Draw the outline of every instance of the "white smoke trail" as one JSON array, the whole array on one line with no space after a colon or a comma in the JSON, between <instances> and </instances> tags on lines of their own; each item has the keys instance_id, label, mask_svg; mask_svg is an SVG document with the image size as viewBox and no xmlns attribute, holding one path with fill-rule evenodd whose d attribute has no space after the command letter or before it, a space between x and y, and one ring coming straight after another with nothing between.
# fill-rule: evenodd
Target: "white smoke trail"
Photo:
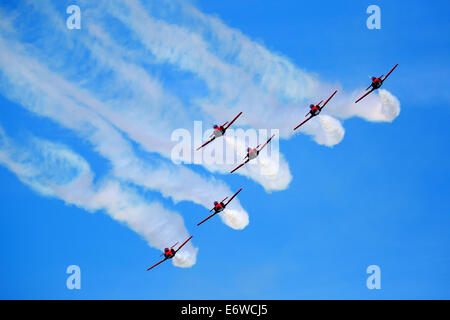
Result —
<instances>
[{"instance_id":1,"label":"white smoke trail","mask_svg":"<svg viewBox=\"0 0 450 320\"><path fill-rule=\"evenodd\" d=\"M221 218L224 222L227 225L237 230L241 230L242 229L249 224L249 220L248 216L249 215L245 216L234 210L228 208L228 205L227 207L224 211L223 211L219 213L219 214ZM229 206L231 206L230 202Z\"/></svg>"},{"instance_id":2,"label":"white smoke trail","mask_svg":"<svg viewBox=\"0 0 450 320\"><path fill-rule=\"evenodd\" d=\"M182 217L178 214L164 208L157 202L150 203L139 196L137 192L131 188L124 185L111 177L105 179L96 186L93 182L93 174L87 162L81 157L63 145L57 144L37 138L33 138L26 148L20 146L5 135L4 131L0 126L0 164L5 166L23 182L42 195L58 198L68 204L77 206L91 212L102 210L109 214L112 218L125 224L145 239L150 246L161 249L177 241L183 241L189 235L184 225ZM174 265L181 267L190 267L195 264L197 249L189 242L174 259Z\"/></svg>"},{"instance_id":3,"label":"white smoke trail","mask_svg":"<svg viewBox=\"0 0 450 320\"><path fill-rule=\"evenodd\" d=\"M327 134L318 134L314 139L319 143L328 146L332 146L337 144L341 142L344 136L345 131L344 131L343 127L339 125L337 120L335 118L325 115L319 115L318 118L321 126L323 130Z\"/></svg>"},{"instance_id":4,"label":"white smoke trail","mask_svg":"<svg viewBox=\"0 0 450 320\"><path fill-rule=\"evenodd\" d=\"M382 121L387 121L392 122L395 118L399 116L400 112L400 103L398 99L396 97L386 90L380 88L379 93L382 101L380 113L384 115L383 120L379 120Z\"/></svg>"}]
</instances>

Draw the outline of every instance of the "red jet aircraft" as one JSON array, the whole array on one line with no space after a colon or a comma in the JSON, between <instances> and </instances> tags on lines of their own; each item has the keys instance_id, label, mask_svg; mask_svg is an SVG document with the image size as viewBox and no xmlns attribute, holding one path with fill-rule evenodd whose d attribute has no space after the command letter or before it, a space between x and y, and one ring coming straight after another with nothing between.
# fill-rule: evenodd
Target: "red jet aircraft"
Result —
<instances>
[{"instance_id":1,"label":"red jet aircraft","mask_svg":"<svg viewBox=\"0 0 450 320\"><path fill-rule=\"evenodd\" d=\"M309 114L310 116L292 130L296 131L295 130L297 129L312 118L320 114L320 113L325 106L337 92L337 90L335 90L333 94L327 99L325 103L321 106L320 105L323 101L323 100L318 103L317 105L311 104L310 106L310 110L305 116L306 118Z\"/></svg>"},{"instance_id":2,"label":"red jet aircraft","mask_svg":"<svg viewBox=\"0 0 450 320\"><path fill-rule=\"evenodd\" d=\"M366 91L372 88L371 90L367 92L361 97L357 100L354 102L357 103L365 97L375 90L379 89L382 85L383 83L390 74L398 65L397 63L388 73L382 80L383 75L377 78L378 77L371 77L372 82L370 86L366 89Z\"/></svg>"},{"instance_id":3,"label":"red jet aircraft","mask_svg":"<svg viewBox=\"0 0 450 320\"><path fill-rule=\"evenodd\" d=\"M242 113L241 111L230 123L226 122L222 125L221 126L215 125L213 126L214 130L211 136L209 137L212 138L199 147L196 149L198 150L205 146L211 142L215 139L224 135L226 131L231 125Z\"/></svg>"},{"instance_id":4,"label":"red jet aircraft","mask_svg":"<svg viewBox=\"0 0 450 320\"><path fill-rule=\"evenodd\" d=\"M241 164L232 170L230 173L232 173L244 165L251 160L256 158L259 154L259 153L271 140L275 135L274 133L259 149L260 145L253 149L251 148L247 148L247 154L244 158L245 161Z\"/></svg>"},{"instance_id":5,"label":"red jet aircraft","mask_svg":"<svg viewBox=\"0 0 450 320\"><path fill-rule=\"evenodd\" d=\"M225 204L224 201L229 197L227 197L220 202L220 203L216 201L214 202L214 206L209 212L213 211L214 209L214 213L209 216L197 224L197 226L198 226L206 221L218 213L223 211L225 208L234 198L242 189L241 187Z\"/></svg>"},{"instance_id":6,"label":"red jet aircraft","mask_svg":"<svg viewBox=\"0 0 450 320\"><path fill-rule=\"evenodd\" d=\"M148 271L157 266L163 262L169 259L172 259L181 248L194 236L190 236L189 238L178 247L178 249L174 249L172 248L178 244L178 242L171 247L170 248L166 248L165 247L164 252L161 256L164 256L164 259L160 261L154 265L147 269L147 271Z\"/></svg>"}]
</instances>

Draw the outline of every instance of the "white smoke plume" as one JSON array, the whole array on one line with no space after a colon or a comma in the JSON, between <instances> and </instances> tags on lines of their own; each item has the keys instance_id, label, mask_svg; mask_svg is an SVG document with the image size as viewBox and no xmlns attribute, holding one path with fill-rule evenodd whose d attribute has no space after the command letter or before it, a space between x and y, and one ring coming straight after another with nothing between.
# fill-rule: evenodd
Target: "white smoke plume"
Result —
<instances>
[{"instance_id":1,"label":"white smoke plume","mask_svg":"<svg viewBox=\"0 0 450 320\"><path fill-rule=\"evenodd\" d=\"M398 99L388 91L384 89L380 89L379 91L379 95L382 101L381 106L379 112L381 115L382 113L384 117L379 121L387 121L392 122L395 118L399 116L400 112L400 103Z\"/></svg>"},{"instance_id":2,"label":"white smoke plume","mask_svg":"<svg viewBox=\"0 0 450 320\"><path fill-rule=\"evenodd\" d=\"M227 225L237 230L241 230L242 229L249 224L249 219L248 215L246 216L243 215L227 206L227 208L223 211L219 213L219 214L221 218L224 222ZM231 202L228 206L232 207Z\"/></svg>"}]
</instances>

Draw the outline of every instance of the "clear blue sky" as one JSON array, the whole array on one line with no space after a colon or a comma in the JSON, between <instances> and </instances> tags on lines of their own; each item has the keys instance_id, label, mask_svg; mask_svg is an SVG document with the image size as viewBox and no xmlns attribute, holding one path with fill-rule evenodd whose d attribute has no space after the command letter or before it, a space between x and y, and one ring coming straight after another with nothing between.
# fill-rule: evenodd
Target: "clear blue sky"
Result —
<instances>
[{"instance_id":1,"label":"clear blue sky","mask_svg":"<svg viewBox=\"0 0 450 320\"><path fill-rule=\"evenodd\" d=\"M1 231L0 298L5 299L363 299L450 299L450 229L450 160L450 98L448 91L450 33L448 1L238 1L224 1L196 1L195 5L203 12L216 15L226 24L261 42L271 51L281 53L303 69L316 73L329 82L339 82L348 89L366 85L368 75L383 73L396 63L400 65L385 84L401 103L401 115L392 123L372 123L356 118L344 121L346 132L343 142L332 148L317 145L309 137L302 135L279 142L294 177L288 190L267 194L261 186L241 176L218 176L236 189L245 183L246 189L238 197L250 215L250 225L242 231L232 230L217 220L198 230L192 226L207 212L199 206L184 202L175 205L166 200L165 204L183 214L186 226L195 233L195 244L200 248L196 266L183 270L166 263L153 272L145 272L145 268L154 262L160 252L151 248L134 232L102 213L91 214L56 199L42 197L18 180L16 176L4 167L0 167L0 225ZM0 93L0 123L11 135L20 136L31 132L47 138L56 138L83 155L98 175L105 171L105 162L73 133L58 126L47 119L36 117ZM80 265L82 272L82 291L67 290L65 269L72 264ZM378 4L382 11L382 30L368 30L365 26L369 4ZM366 267L373 264L379 265L382 273L381 290L367 290L366 285ZM8 12L13 5L4 2L1 7Z\"/></svg>"}]
</instances>

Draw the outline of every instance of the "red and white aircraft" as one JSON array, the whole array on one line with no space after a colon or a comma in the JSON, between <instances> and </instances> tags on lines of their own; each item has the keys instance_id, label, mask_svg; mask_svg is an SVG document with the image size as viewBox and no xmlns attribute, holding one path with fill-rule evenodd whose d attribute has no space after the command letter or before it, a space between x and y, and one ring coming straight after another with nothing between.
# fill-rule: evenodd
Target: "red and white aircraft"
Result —
<instances>
[{"instance_id":1,"label":"red and white aircraft","mask_svg":"<svg viewBox=\"0 0 450 320\"><path fill-rule=\"evenodd\" d=\"M224 135L226 131L231 125L242 113L241 111L231 122L226 122L222 125L221 126L215 125L213 126L214 130L210 137L210 140L209 140L195 150L198 150L205 146L211 142L215 139Z\"/></svg>"},{"instance_id":2,"label":"red and white aircraft","mask_svg":"<svg viewBox=\"0 0 450 320\"><path fill-rule=\"evenodd\" d=\"M163 262L169 259L172 259L181 248L194 236L190 236L187 240L180 245L175 251L174 247L178 244L178 242L171 247L169 248L165 248L163 254L160 255L165 257L165 258L154 265L147 269L147 271L148 271L157 266Z\"/></svg>"},{"instance_id":3,"label":"red and white aircraft","mask_svg":"<svg viewBox=\"0 0 450 320\"><path fill-rule=\"evenodd\" d=\"M320 113L325 106L337 92L337 90L335 90L331 96L327 99L325 103L321 106L320 105L323 101L323 100L318 103L317 105L311 104L310 107L310 111L304 116L309 118L305 119L302 123L301 123L293 129L295 131L297 129L312 118L320 114Z\"/></svg>"},{"instance_id":4,"label":"red and white aircraft","mask_svg":"<svg viewBox=\"0 0 450 320\"><path fill-rule=\"evenodd\" d=\"M383 79L383 75L377 78L378 77L371 77L372 83L366 89L366 91L372 88L371 90L367 92L361 97L354 102L357 103L365 97L375 90L379 89L382 85L385 80L398 65L397 63L388 73Z\"/></svg>"},{"instance_id":5,"label":"red and white aircraft","mask_svg":"<svg viewBox=\"0 0 450 320\"><path fill-rule=\"evenodd\" d=\"M232 170L230 173L232 173L244 165L251 160L256 158L259 154L262 149L270 142L275 135L274 133L262 146L258 145L257 147L253 149L251 148L247 148L247 154L244 158L245 161L241 164Z\"/></svg>"},{"instance_id":6,"label":"red and white aircraft","mask_svg":"<svg viewBox=\"0 0 450 320\"><path fill-rule=\"evenodd\" d=\"M214 202L214 207L208 212L214 211L214 213L210 215L206 218L197 224L197 226L198 226L206 221L218 213L223 211L227 205L231 202L242 189L241 187L225 204L224 201L229 198L228 197L224 198L220 203L217 201Z\"/></svg>"}]
</instances>

